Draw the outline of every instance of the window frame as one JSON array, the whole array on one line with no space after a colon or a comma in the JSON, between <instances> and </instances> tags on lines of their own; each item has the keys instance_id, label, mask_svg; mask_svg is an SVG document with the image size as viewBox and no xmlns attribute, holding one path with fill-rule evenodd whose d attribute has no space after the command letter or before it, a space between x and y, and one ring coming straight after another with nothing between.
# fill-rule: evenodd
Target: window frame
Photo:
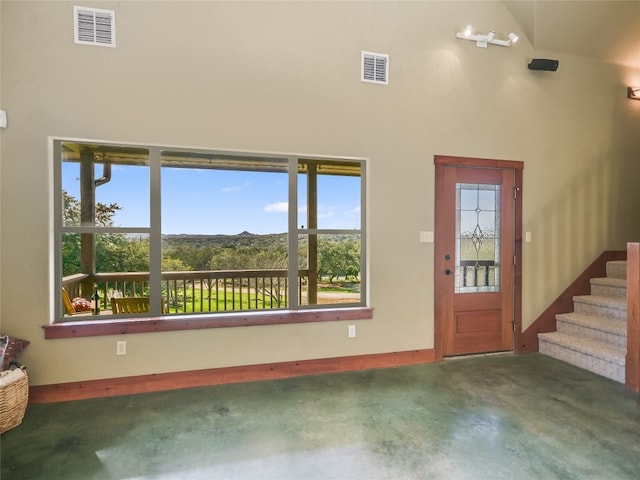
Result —
<instances>
[{"instance_id":1,"label":"window frame","mask_svg":"<svg viewBox=\"0 0 640 480\"><path fill-rule=\"evenodd\" d=\"M50 323L44 326L46 338L66 338L73 337L243 326L365 319L372 318L373 309L368 306L366 228L366 172L368 161L363 158L264 153L203 148L195 148L57 137L49 137L50 155L53 167L53 239L51 243L53 263L52 292L61 292L63 287L62 264L62 235L69 232L82 233L148 233L150 238L149 265L149 286L151 294L151 309L150 313L124 317L117 315L99 319L91 316L69 317L64 315L61 295L54 294L53 311ZM161 301L155 302L160 296L162 276L161 225L161 173L163 165L163 151L179 152L231 157L254 157L260 159L274 159L287 162L289 212L287 229L289 256L288 265L289 287L288 297L295 302L284 309L247 310L164 315L160 309ZM60 146L65 143L72 143L120 148L147 149L148 153L150 212L148 227L130 227L64 226L62 220L62 169L63 157ZM361 285L360 300L349 304L299 305L297 288L298 268L298 240L300 235L318 235L335 233L358 234L360 238L360 277ZM298 227L298 170L300 161L327 162L356 162L360 164L360 229L306 229Z\"/></svg>"}]
</instances>

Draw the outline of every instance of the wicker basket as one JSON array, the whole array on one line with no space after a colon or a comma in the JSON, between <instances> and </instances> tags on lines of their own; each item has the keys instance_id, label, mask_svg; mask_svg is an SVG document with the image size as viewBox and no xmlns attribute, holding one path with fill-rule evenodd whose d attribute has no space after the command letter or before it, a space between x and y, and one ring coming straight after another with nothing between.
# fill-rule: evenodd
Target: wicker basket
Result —
<instances>
[{"instance_id":1,"label":"wicker basket","mask_svg":"<svg viewBox=\"0 0 640 480\"><path fill-rule=\"evenodd\" d=\"M20 370L24 374L7 384L0 385L0 434L5 432L21 424L27 407L28 399L28 377L25 369L23 366ZM11 374L11 370L0 372L1 379L3 379Z\"/></svg>"}]
</instances>

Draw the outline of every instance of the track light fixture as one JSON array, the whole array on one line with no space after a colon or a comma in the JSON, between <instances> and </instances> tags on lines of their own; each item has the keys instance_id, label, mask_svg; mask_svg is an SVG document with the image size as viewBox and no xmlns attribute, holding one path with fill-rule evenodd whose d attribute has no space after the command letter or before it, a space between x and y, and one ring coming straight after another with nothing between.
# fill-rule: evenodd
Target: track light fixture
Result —
<instances>
[{"instance_id":1,"label":"track light fixture","mask_svg":"<svg viewBox=\"0 0 640 480\"><path fill-rule=\"evenodd\" d=\"M628 87L628 98L633 99L640 100L640 87Z\"/></svg>"},{"instance_id":2,"label":"track light fixture","mask_svg":"<svg viewBox=\"0 0 640 480\"><path fill-rule=\"evenodd\" d=\"M471 25L468 25L463 32L456 33L456 37L460 39L475 41L477 46L483 48L487 48L488 44L498 45L500 46L509 47L518 41L518 36L512 32L508 34L508 40L502 40L495 37L495 31L491 31L487 34L474 34Z\"/></svg>"}]
</instances>

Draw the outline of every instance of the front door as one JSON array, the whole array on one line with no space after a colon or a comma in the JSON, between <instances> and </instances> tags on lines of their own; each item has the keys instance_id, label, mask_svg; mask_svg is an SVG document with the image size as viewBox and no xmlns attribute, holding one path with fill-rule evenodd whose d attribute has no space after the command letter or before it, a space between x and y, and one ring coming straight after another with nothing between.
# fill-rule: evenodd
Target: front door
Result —
<instances>
[{"instance_id":1,"label":"front door","mask_svg":"<svg viewBox=\"0 0 640 480\"><path fill-rule=\"evenodd\" d=\"M516 215L516 202L522 167L521 162L506 162L478 159L463 159L455 157L436 157L436 174L435 289L435 342L436 356L444 356L513 350L517 315L515 311L516 290L515 275L519 252L516 248Z\"/></svg>"}]
</instances>

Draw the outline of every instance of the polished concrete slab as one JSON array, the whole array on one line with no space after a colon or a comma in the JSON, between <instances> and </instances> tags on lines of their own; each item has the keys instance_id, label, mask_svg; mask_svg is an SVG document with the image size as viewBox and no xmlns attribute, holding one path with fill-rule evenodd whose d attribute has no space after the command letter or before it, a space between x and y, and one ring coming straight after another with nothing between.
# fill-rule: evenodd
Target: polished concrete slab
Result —
<instances>
[{"instance_id":1,"label":"polished concrete slab","mask_svg":"<svg viewBox=\"0 0 640 480\"><path fill-rule=\"evenodd\" d=\"M9 480L102 479L441 479L536 479L640 479L640 396L627 391L622 385L539 354L486 356L449 360L434 364L212 387L113 398L29 406L23 424L1 436L1 478Z\"/></svg>"}]
</instances>

